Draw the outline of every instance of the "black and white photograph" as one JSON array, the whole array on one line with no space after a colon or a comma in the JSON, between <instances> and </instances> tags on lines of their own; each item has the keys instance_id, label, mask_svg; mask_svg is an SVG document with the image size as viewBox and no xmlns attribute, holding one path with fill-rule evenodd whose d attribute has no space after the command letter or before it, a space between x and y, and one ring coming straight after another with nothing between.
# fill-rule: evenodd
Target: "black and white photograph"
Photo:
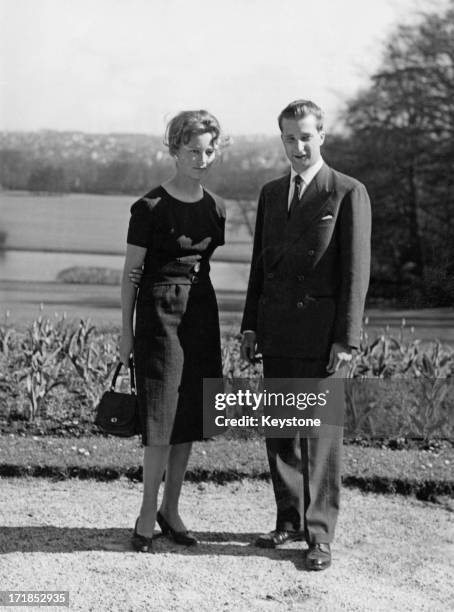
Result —
<instances>
[{"instance_id":1,"label":"black and white photograph","mask_svg":"<svg viewBox=\"0 0 454 612\"><path fill-rule=\"evenodd\" d=\"M85 612L446 611L454 606L454 0L318 0L0 0L0 609L50 607Z\"/></svg>"}]
</instances>

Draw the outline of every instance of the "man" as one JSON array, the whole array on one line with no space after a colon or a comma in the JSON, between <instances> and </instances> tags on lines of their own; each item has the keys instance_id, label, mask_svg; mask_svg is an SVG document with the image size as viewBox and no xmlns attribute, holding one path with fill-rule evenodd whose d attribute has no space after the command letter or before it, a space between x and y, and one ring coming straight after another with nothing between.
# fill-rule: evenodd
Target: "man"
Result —
<instances>
[{"instance_id":1,"label":"man","mask_svg":"<svg viewBox=\"0 0 454 612\"><path fill-rule=\"evenodd\" d=\"M252 361L257 350L263 353L264 378L321 378L341 375L343 366L351 359L352 351L359 346L360 330L369 278L371 217L369 197L364 186L356 180L332 169L323 162L320 150L325 138L322 110L311 101L298 100L289 104L280 114L278 120L285 152L291 164L291 172L264 185L259 198L250 275L241 330L243 334L241 350L242 358ZM262 547L274 547L289 541L306 539L309 547L306 556L306 568L312 570L323 570L331 564L331 546L339 507L342 434L315 438L266 438L266 445L277 509L275 530L259 537L256 544Z\"/></svg>"}]
</instances>

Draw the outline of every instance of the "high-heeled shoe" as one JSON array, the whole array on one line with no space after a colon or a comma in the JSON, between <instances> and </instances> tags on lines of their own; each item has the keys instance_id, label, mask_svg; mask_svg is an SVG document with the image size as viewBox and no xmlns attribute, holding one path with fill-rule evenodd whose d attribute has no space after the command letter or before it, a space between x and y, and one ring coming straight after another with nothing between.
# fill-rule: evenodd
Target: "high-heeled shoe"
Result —
<instances>
[{"instance_id":1,"label":"high-heeled shoe","mask_svg":"<svg viewBox=\"0 0 454 612\"><path fill-rule=\"evenodd\" d=\"M169 536L175 543L188 546L197 545L198 543L197 539L188 531L177 531L173 529L161 513L159 510L157 513L157 521L162 531L163 535Z\"/></svg>"},{"instance_id":2,"label":"high-heeled shoe","mask_svg":"<svg viewBox=\"0 0 454 612\"><path fill-rule=\"evenodd\" d=\"M152 537L143 536L137 532L137 526L139 518L137 517L132 538L132 544L134 548L137 552L141 552L145 553L149 552L153 552L152 547Z\"/></svg>"}]
</instances>

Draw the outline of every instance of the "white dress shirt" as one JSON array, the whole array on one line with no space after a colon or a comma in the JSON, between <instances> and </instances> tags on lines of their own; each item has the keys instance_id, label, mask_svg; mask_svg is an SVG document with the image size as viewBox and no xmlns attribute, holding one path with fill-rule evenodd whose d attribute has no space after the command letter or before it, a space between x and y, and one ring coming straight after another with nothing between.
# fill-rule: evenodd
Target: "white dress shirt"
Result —
<instances>
[{"instance_id":1,"label":"white dress shirt","mask_svg":"<svg viewBox=\"0 0 454 612\"><path fill-rule=\"evenodd\" d=\"M307 188L310 183L323 166L324 162L321 157L315 164L311 166L299 174L302 180L299 197L301 198L303 193ZM291 166L290 186L288 196L288 207L289 209L293 198L295 187L295 177L298 173Z\"/></svg>"}]
</instances>

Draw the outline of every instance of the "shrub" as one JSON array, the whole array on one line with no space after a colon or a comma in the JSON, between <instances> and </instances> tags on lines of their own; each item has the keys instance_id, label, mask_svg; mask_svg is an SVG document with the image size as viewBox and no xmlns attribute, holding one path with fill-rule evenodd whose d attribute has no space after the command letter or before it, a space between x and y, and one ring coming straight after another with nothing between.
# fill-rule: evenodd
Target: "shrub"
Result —
<instances>
[{"instance_id":1,"label":"shrub","mask_svg":"<svg viewBox=\"0 0 454 612\"><path fill-rule=\"evenodd\" d=\"M121 270L101 267L74 266L63 270L58 273L57 278L58 282L74 284L114 285L120 285L122 272Z\"/></svg>"}]
</instances>

